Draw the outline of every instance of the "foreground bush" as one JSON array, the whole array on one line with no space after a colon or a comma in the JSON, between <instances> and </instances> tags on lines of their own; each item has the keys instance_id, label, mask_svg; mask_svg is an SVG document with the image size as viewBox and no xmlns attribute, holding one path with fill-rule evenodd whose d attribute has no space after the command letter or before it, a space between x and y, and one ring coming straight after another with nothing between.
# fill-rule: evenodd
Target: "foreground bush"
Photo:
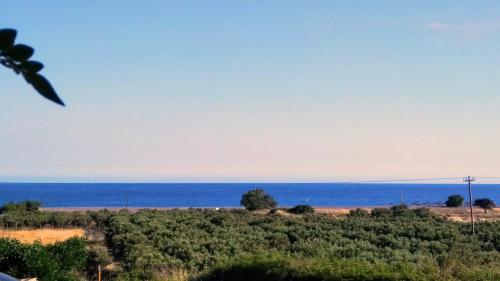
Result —
<instances>
[{"instance_id":1,"label":"foreground bush","mask_svg":"<svg viewBox=\"0 0 500 281\"><path fill-rule=\"evenodd\" d=\"M406 264L390 265L383 263L370 263L363 261L351 259L345 260L329 260L318 258L296 259L276 254L272 255L260 255L242 258L224 265L219 265L212 269L192 279L192 281L231 281L235 280L244 281L346 281L423 281L438 280L438 274L434 269L424 268L418 268L412 265Z\"/></svg>"},{"instance_id":2,"label":"foreground bush","mask_svg":"<svg viewBox=\"0 0 500 281\"><path fill-rule=\"evenodd\" d=\"M244 281L434 281L438 280L457 281L485 281L500 280L500 268L485 268L477 267L471 268L451 262L442 268L427 262L416 264L405 262L388 263L379 261L371 263L360 259L331 260L319 257L313 258L299 259L274 253L275 254L261 254L253 256L245 256L225 264L220 264L209 270L190 279L193 281L231 281L235 280Z\"/></svg>"},{"instance_id":3,"label":"foreground bush","mask_svg":"<svg viewBox=\"0 0 500 281\"><path fill-rule=\"evenodd\" d=\"M0 238L0 271L18 278L36 277L40 280L45 281L73 280L77 279L76 275L84 269L87 262L87 254L85 241L79 238L72 238L63 242L59 242L52 245L44 246L39 243L29 244L23 244L18 241L4 238Z\"/></svg>"}]
</instances>

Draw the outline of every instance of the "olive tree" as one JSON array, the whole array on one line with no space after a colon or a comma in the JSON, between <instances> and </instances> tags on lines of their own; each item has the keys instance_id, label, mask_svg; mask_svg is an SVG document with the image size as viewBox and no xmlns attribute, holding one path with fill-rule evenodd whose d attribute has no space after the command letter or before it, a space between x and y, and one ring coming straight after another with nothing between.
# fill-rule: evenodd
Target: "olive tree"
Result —
<instances>
[{"instance_id":1,"label":"olive tree","mask_svg":"<svg viewBox=\"0 0 500 281\"><path fill-rule=\"evenodd\" d=\"M464 197L462 195L456 194L454 195L450 195L445 203L446 206L449 207L459 207L463 206L464 201Z\"/></svg>"},{"instance_id":2,"label":"olive tree","mask_svg":"<svg viewBox=\"0 0 500 281\"><path fill-rule=\"evenodd\" d=\"M243 195L240 204L248 210L252 211L273 208L277 206L277 202L268 194L264 190L260 189L255 189L247 192Z\"/></svg>"},{"instance_id":3,"label":"olive tree","mask_svg":"<svg viewBox=\"0 0 500 281\"><path fill-rule=\"evenodd\" d=\"M488 209L490 210L496 207L496 205L494 201L488 198L483 198L479 199L476 199L474 202L474 206L476 206L482 208L485 212L486 214Z\"/></svg>"}]
</instances>

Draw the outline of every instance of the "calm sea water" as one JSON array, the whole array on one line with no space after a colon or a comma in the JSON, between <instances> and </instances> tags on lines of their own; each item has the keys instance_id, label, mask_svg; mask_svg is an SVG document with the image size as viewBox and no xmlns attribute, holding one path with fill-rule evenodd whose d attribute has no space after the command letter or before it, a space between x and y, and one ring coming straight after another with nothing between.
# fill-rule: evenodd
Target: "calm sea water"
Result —
<instances>
[{"instance_id":1,"label":"calm sea water","mask_svg":"<svg viewBox=\"0 0 500 281\"><path fill-rule=\"evenodd\" d=\"M46 183L42 184L24 183L0 183L0 204L10 201L19 201L28 199L41 201L45 207L124 207L128 198L128 207L238 207L242 194L247 191L256 187L262 188L272 195L282 206L291 206L299 204L309 204L315 206L377 206L399 204L402 190L403 200L406 204L434 204L444 202L450 194L461 194L467 199L467 186L463 184L355 184L335 183L196 183L139 184L135 183L93 183L89 184L73 183ZM500 204L500 184L474 184L473 193L474 198L489 197Z\"/></svg>"}]
</instances>

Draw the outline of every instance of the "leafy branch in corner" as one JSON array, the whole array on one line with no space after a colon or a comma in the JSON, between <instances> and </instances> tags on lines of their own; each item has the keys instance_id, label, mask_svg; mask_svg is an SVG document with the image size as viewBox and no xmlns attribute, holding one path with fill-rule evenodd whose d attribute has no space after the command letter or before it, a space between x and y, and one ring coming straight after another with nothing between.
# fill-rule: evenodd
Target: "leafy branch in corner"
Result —
<instances>
[{"instance_id":1,"label":"leafy branch in corner","mask_svg":"<svg viewBox=\"0 0 500 281\"><path fill-rule=\"evenodd\" d=\"M6 67L12 69L17 74L23 76L28 83L32 85L37 92L44 97L60 105L64 106L64 102L59 97L49 81L43 76L39 72L43 69L44 65L37 61L29 60L34 53L34 49L31 47L24 44L15 44L15 40L17 35L17 31L13 29L0 29L0 63Z\"/></svg>"}]
</instances>

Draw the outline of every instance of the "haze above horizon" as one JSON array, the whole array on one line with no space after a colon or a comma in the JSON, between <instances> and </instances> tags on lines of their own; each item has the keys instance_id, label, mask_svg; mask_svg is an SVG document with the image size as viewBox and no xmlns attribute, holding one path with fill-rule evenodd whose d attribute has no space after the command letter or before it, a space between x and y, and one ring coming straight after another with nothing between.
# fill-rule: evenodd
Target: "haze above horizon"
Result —
<instances>
[{"instance_id":1,"label":"haze above horizon","mask_svg":"<svg viewBox=\"0 0 500 281\"><path fill-rule=\"evenodd\" d=\"M68 106L60 108L37 96L29 86L6 69L0 69L0 181L185 181L201 182L206 181L334 181L463 176L468 175L497 176L500 156L500 98L498 85L500 54L500 2L441 1L437 2L364 1L355 3L342 1L147 1L106 1L36 2L23 0L1 3L4 13L0 20L0 28L14 28L19 31L18 42L33 45L36 49L35 56L46 64L44 71Z\"/></svg>"}]
</instances>

